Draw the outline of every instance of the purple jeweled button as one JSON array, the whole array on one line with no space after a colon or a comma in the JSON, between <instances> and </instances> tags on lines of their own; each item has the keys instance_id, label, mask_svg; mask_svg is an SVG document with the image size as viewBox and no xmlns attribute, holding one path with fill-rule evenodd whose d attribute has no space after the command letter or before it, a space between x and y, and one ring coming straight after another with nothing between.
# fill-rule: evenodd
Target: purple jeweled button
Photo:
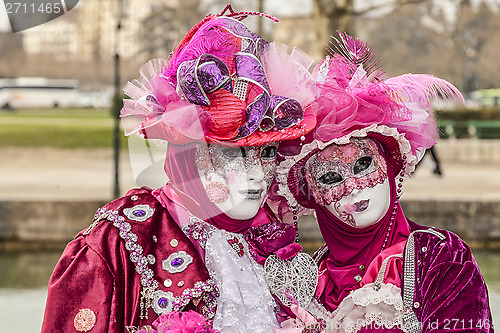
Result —
<instances>
[{"instance_id":1,"label":"purple jeweled button","mask_svg":"<svg viewBox=\"0 0 500 333\"><path fill-rule=\"evenodd\" d=\"M146 213L144 210L138 209L139 210L134 210L133 213L134 216L139 217L143 217L147 214Z\"/></svg>"},{"instance_id":2,"label":"purple jeweled button","mask_svg":"<svg viewBox=\"0 0 500 333\"><path fill-rule=\"evenodd\" d=\"M148 205L136 205L136 206L129 208L124 208L123 212L127 218L134 221L143 222L152 217L154 213L154 209L152 208Z\"/></svg>"},{"instance_id":3,"label":"purple jeweled button","mask_svg":"<svg viewBox=\"0 0 500 333\"><path fill-rule=\"evenodd\" d=\"M178 257L171 261L171 265L174 267L178 267L184 263L184 259L180 257Z\"/></svg>"},{"instance_id":4,"label":"purple jeweled button","mask_svg":"<svg viewBox=\"0 0 500 333\"><path fill-rule=\"evenodd\" d=\"M168 306L169 302L168 298L162 297L158 299L158 305L162 308L166 308Z\"/></svg>"},{"instance_id":5,"label":"purple jeweled button","mask_svg":"<svg viewBox=\"0 0 500 333\"><path fill-rule=\"evenodd\" d=\"M171 253L167 259L162 261L162 268L170 273L178 273L184 271L193 261L193 257L184 251L178 251L180 252Z\"/></svg>"}]
</instances>

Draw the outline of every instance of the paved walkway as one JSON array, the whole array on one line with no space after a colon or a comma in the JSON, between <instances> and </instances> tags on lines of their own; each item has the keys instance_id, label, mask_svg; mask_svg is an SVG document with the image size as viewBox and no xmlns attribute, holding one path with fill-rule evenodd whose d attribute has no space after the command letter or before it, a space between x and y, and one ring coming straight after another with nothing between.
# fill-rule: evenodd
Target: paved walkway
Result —
<instances>
[{"instance_id":1,"label":"paved walkway","mask_svg":"<svg viewBox=\"0 0 500 333\"><path fill-rule=\"evenodd\" d=\"M113 154L111 149L79 149L29 148L0 148L0 200L109 200L113 194L114 172ZM442 160L443 177L437 177L424 163L404 185L404 199L441 200L500 200L500 167L495 163L479 163L470 164ZM122 193L136 186L128 151L123 151L120 160L120 184ZM165 182L161 162L154 164L152 174L158 176L141 181L142 183L154 187ZM141 168L138 162L135 162L134 169ZM135 157L136 161L145 159Z\"/></svg>"}]
</instances>

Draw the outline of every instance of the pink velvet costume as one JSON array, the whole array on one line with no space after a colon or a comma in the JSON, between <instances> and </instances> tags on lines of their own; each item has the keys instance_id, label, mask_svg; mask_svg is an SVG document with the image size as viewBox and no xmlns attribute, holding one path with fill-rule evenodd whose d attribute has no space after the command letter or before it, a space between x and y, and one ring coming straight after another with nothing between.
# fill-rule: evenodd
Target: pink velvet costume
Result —
<instances>
[{"instance_id":1,"label":"pink velvet costume","mask_svg":"<svg viewBox=\"0 0 500 333\"><path fill-rule=\"evenodd\" d=\"M318 90L316 97L318 112L316 128L300 141L287 143L279 147L284 157L278 169L278 187L272 199L279 203L281 216L296 216L314 211L325 245L314 254L319 266L319 280L315 296L307 306L293 310L299 319L285 321L282 332L300 332L302 327L329 332L493 332L487 288L469 248L457 235L447 231L418 225L406 218L399 203L403 181L413 171L420 152L434 144L438 136L429 101L436 96L462 98L457 89L447 82L429 75L404 75L388 79L377 67L378 59L371 61L373 52L367 44L341 33L340 40L332 55L319 64L315 72ZM306 162L314 155L332 145L346 145L356 138L369 138L377 144L379 152L386 161L390 192L389 211L377 222L367 227L356 228L339 219L324 206L317 203L306 183Z\"/></svg>"},{"instance_id":2,"label":"pink velvet costume","mask_svg":"<svg viewBox=\"0 0 500 333\"><path fill-rule=\"evenodd\" d=\"M141 71L141 77L125 86L125 92L132 98L124 100L123 116L127 135L137 133L147 139L168 141L165 170L170 182L155 190L144 188L130 190L126 195L109 203L97 211L91 225L80 233L67 245L50 279L42 332L137 332L166 331L178 324L190 326L189 332L261 332L271 331L277 324L274 311L275 303L264 278L262 265L268 256L284 248L296 254L299 249L295 245L296 226L278 222L265 204L252 219L235 220L225 214L207 197L195 163L197 146L209 143L233 147L260 146L273 142L295 139L308 133L315 126L315 112L310 103L314 95L307 85L310 75L302 52L267 42L251 32L240 21L251 13L233 13L227 15L209 15L189 31L168 60L150 61Z\"/></svg>"}]
</instances>

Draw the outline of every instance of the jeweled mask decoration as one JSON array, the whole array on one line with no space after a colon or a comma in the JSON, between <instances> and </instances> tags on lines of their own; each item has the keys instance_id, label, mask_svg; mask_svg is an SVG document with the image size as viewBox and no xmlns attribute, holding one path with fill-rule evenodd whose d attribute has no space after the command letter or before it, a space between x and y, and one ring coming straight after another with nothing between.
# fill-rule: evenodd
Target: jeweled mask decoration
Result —
<instances>
[{"instance_id":1,"label":"jeweled mask decoration","mask_svg":"<svg viewBox=\"0 0 500 333\"><path fill-rule=\"evenodd\" d=\"M333 144L313 155L305 164L305 178L311 194L318 205L327 207L333 214L346 223L355 227L363 227L375 223L383 217L389 208L390 198L390 191L387 173L387 165L376 144L373 140L366 138L362 139L352 139L348 144L342 145Z\"/></svg>"}]
</instances>

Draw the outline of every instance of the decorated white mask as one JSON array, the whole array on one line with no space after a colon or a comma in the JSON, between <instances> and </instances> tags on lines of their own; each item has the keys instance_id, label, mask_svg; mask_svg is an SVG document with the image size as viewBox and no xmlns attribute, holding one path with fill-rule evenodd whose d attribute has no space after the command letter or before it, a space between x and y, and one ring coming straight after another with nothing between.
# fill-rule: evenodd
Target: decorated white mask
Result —
<instances>
[{"instance_id":1,"label":"decorated white mask","mask_svg":"<svg viewBox=\"0 0 500 333\"><path fill-rule=\"evenodd\" d=\"M196 163L201 180L210 201L214 203L219 209L230 217L239 220L246 220L254 217L262 205L275 174L277 164L276 159L277 143L270 143L262 146L232 147L217 145L198 145L196 153Z\"/></svg>"},{"instance_id":2,"label":"decorated white mask","mask_svg":"<svg viewBox=\"0 0 500 333\"><path fill-rule=\"evenodd\" d=\"M306 182L316 203L327 208L335 216L349 225L359 228L371 225L379 221L388 211L390 203L390 186L387 174L387 166L374 140L367 139L352 139L348 144L342 145L333 144L312 156L306 163Z\"/></svg>"}]
</instances>

